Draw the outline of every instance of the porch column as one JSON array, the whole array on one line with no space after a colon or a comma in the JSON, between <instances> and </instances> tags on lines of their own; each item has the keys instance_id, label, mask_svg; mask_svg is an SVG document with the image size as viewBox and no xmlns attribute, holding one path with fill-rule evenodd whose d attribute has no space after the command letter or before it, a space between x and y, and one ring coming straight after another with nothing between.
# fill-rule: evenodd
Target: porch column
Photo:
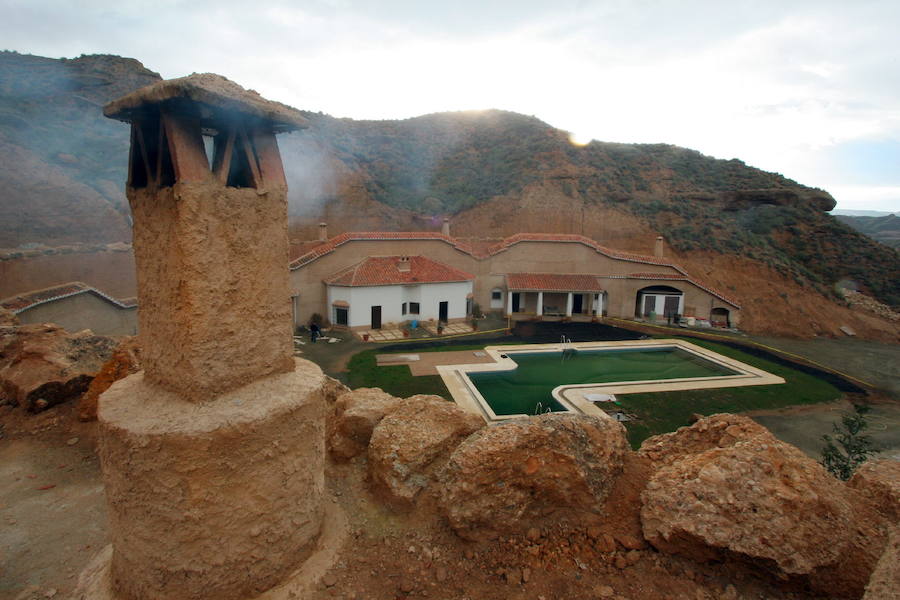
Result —
<instances>
[{"instance_id":1,"label":"porch column","mask_svg":"<svg viewBox=\"0 0 900 600\"><path fill-rule=\"evenodd\" d=\"M566 317L571 317L573 309L573 292L569 292L567 295L566 312Z\"/></svg>"},{"instance_id":2,"label":"porch column","mask_svg":"<svg viewBox=\"0 0 900 600\"><path fill-rule=\"evenodd\" d=\"M512 315L513 295L513 291L511 290L507 290L507 315Z\"/></svg>"},{"instance_id":3,"label":"porch column","mask_svg":"<svg viewBox=\"0 0 900 600\"><path fill-rule=\"evenodd\" d=\"M537 316L542 316L543 312L543 292L539 290L537 297L537 305L536 312Z\"/></svg>"}]
</instances>

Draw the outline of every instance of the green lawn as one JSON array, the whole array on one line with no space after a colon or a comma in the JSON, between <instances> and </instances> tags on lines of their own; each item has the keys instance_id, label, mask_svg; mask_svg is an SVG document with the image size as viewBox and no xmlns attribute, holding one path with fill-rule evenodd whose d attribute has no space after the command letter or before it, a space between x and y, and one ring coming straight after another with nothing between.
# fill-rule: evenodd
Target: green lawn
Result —
<instances>
[{"instance_id":1,"label":"green lawn","mask_svg":"<svg viewBox=\"0 0 900 600\"><path fill-rule=\"evenodd\" d=\"M448 400L453 400L440 376L412 376L409 367L405 365L377 367L376 354L392 353L389 347L382 347L357 353L348 362L348 386L353 389L360 387L377 387L392 395L402 398L417 394L431 394L441 396ZM465 345L427 348L398 352L403 354L416 353L465 350L482 350L485 345Z\"/></svg>"},{"instance_id":2,"label":"green lawn","mask_svg":"<svg viewBox=\"0 0 900 600\"><path fill-rule=\"evenodd\" d=\"M780 408L795 405L831 402L842 397L842 392L822 379L762 358L756 357L717 343L691 338L684 340L785 378L785 384L672 392L645 393L617 396L623 409L636 415L639 420L626 425L630 444L636 448L648 437L671 431L688 424L692 413L707 415L724 412L733 413L755 410Z\"/></svg>"},{"instance_id":3,"label":"green lawn","mask_svg":"<svg viewBox=\"0 0 900 600\"><path fill-rule=\"evenodd\" d=\"M843 394L832 385L816 377L765 359L759 358L717 343L691 338L685 340L785 378L786 384L705 390L618 395L621 408L637 416L639 420L626 424L630 444L636 448L648 437L672 431L687 424L693 412L705 415L723 412L736 413L754 410L780 408L793 405L829 402L840 398ZM378 367L374 355L391 351L384 347L361 352L350 358L348 381L349 387L378 387L395 396L406 397L416 394L435 394L451 400L450 396L439 375L413 377L406 365ZM478 345L426 348L414 352L429 352L451 350L475 350L484 348L484 344Z\"/></svg>"}]
</instances>

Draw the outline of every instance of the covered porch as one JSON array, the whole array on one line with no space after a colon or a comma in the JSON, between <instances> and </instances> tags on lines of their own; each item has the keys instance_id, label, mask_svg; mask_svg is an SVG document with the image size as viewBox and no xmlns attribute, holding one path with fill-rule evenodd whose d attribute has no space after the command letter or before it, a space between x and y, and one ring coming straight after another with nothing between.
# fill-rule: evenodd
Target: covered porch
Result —
<instances>
[{"instance_id":1,"label":"covered porch","mask_svg":"<svg viewBox=\"0 0 900 600\"><path fill-rule=\"evenodd\" d=\"M506 315L515 320L536 319L550 321L567 319L574 321L591 321L595 316L603 314L603 292L596 277L592 275L574 274L511 273L505 276L507 287Z\"/></svg>"}]
</instances>

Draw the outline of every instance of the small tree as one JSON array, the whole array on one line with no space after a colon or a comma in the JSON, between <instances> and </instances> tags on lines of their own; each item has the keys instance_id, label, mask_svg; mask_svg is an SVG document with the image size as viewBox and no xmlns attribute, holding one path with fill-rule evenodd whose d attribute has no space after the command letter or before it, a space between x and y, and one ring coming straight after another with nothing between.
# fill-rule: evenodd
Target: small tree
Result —
<instances>
[{"instance_id":1,"label":"small tree","mask_svg":"<svg viewBox=\"0 0 900 600\"><path fill-rule=\"evenodd\" d=\"M854 404L854 413L842 415L842 422L840 426L836 423L832 424L834 437L826 434L822 436L826 443L822 450L822 459L821 464L836 477L842 480L848 480L858 466L867 460L870 455L876 452L872 438L862 432L868 427L865 415L871 409L867 406Z\"/></svg>"}]
</instances>

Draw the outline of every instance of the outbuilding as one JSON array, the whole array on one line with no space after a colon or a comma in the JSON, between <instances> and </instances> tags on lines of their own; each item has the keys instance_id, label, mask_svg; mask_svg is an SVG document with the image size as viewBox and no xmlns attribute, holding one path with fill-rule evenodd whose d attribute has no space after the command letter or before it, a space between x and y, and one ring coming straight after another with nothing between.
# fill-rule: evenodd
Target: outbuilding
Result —
<instances>
[{"instance_id":1,"label":"outbuilding","mask_svg":"<svg viewBox=\"0 0 900 600\"><path fill-rule=\"evenodd\" d=\"M328 317L333 324L354 329L380 329L384 324L433 320L446 323L463 320L471 314L474 275L423 256L372 256L365 259L326 278Z\"/></svg>"}]
</instances>

